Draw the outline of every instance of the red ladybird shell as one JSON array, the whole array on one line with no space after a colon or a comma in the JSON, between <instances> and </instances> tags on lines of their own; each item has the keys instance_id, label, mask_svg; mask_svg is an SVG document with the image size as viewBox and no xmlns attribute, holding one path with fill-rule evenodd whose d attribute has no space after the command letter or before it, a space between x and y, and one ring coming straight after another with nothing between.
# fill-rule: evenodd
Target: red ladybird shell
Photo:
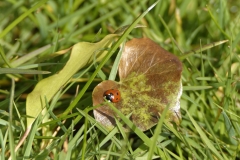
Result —
<instances>
[{"instance_id":1,"label":"red ladybird shell","mask_svg":"<svg viewBox=\"0 0 240 160\"><path fill-rule=\"evenodd\" d=\"M113 103L118 103L116 102L120 101L121 97L120 91L116 89L111 89L106 91L105 91L103 95L106 99Z\"/></svg>"}]
</instances>

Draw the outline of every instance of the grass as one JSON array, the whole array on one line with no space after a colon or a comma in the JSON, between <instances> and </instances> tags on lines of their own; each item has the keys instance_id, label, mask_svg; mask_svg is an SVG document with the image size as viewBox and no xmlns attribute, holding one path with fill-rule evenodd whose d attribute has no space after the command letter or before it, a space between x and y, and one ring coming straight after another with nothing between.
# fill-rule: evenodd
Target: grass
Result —
<instances>
[{"instance_id":1,"label":"grass","mask_svg":"<svg viewBox=\"0 0 240 160\"><path fill-rule=\"evenodd\" d=\"M123 121L117 123L117 127L109 131L94 120L92 113L93 108L91 95L95 86L110 75L110 79L114 79L118 67L112 67L118 52L108 53L110 59L82 67L65 86L58 91L47 105L45 111L37 117L27 138L19 149L14 153L14 149L27 128L26 103L26 97L34 88L39 81L60 71L68 60L70 52L62 51L79 42L97 42L120 27L131 24L156 1L151 0L113 1L51 1L41 0L37 3L33 1L16 0L0 2L0 68L0 123L1 127L0 134L0 159L8 159L11 154L11 159L129 159L145 160L150 159L240 159L240 147L239 143L240 131L239 103L240 99L240 74L239 39L240 35L239 14L240 3L236 1L193 1L189 0L179 1L161 1L143 17L139 18L138 24L148 27L133 29L129 34L125 34L124 40L142 37L148 37L180 58L183 64L182 80L183 86L183 93L181 99L181 106L182 122L178 127L164 122L164 116L159 120L159 124L144 133L136 128L131 132L123 132L122 122L132 126L132 122L118 112ZM96 77L91 76L97 73Z\"/></svg>"}]
</instances>

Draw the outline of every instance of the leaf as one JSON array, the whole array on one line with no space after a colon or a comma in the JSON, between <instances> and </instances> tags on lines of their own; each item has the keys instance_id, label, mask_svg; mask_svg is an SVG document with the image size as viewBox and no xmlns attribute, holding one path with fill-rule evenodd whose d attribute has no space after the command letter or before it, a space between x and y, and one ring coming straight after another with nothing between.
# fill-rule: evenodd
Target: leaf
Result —
<instances>
[{"instance_id":1,"label":"leaf","mask_svg":"<svg viewBox=\"0 0 240 160\"><path fill-rule=\"evenodd\" d=\"M81 42L74 45L72 49L71 55L68 61L64 67L59 73L44 79L39 82L31 93L28 95L26 105L26 111L28 116L30 116L27 120L27 126L31 125L35 119L43 109L45 107L45 103L44 99L46 98L49 102L51 99L62 86L80 69L92 61L94 56L99 60L108 52L104 50L103 51L103 47L107 47L113 40L115 38L119 35L116 34L111 34L107 36L104 39L97 43L95 43Z\"/></svg>"},{"instance_id":2,"label":"leaf","mask_svg":"<svg viewBox=\"0 0 240 160\"><path fill-rule=\"evenodd\" d=\"M115 126L115 122L114 117L118 117L109 107L107 103L103 100L103 95L106 90L113 89L118 89L121 94L121 101L112 104L125 115L131 114L130 118L137 127L144 131L149 129L157 123L159 118L165 107L170 106L166 117L169 121L173 121L179 125L181 117L180 110L180 104L179 100L182 93L181 75L182 69L182 65L179 59L174 55L165 50L148 38L143 38L141 39L134 39L126 43L119 65L119 72L120 82L110 81L104 81L97 86L95 88L93 92L93 105L95 106L101 104L101 106L94 110L94 115L97 120L109 129Z\"/></svg>"}]
</instances>

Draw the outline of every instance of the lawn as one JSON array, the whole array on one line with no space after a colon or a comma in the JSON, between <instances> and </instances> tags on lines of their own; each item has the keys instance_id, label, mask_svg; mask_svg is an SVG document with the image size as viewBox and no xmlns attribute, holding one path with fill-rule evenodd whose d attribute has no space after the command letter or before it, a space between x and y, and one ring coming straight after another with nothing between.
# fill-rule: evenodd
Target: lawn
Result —
<instances>
[{"instance_id":1,"label":"lawn","mask_svg":"<svg viewBox=\"0 0 240 160\"><path fill-rule=\"evenodd\" d=\"M0 134L0 159L54 159L67 160L73 159L90 160L94 159L99 160L139 160L162 159L196 160L211 159L215 160L240 159L240 99L240 22L240 1L210 0L195 1L191 0L164 0L121 0L117 1L105 0L92 0L84 1L60 0L56 1L44 0L5 0L0 2ZM128 70L127 66L122 65L120 58L125 45L130 39L147 37L178 58L182 64L182 72L179 80L182 84L182 95L180 99L180 109L177 123L168 121L168 116L171 106L165 105L161 112L154 111L156 124L145 131L137 126L141 123L131 121L131 114L146 115L143 111L145 107L155 101L155 97L146 98L142 95L124 96L129 94L121 90L122 99L134 104L137 99L144 99L137 110L124 115L116 107L119 102L113 103L103 102L117 115L116 124L110 128L105 126L94 118L93 110L98 109L99 105L94 105L94 98L99 98L104 101L103 97L93 94L97 85L106 80L110 80L122 83L121 70ZM160 101L167 92L162 94L155 94L151 88L151 94L156 95ZM180 92L178 87L171 87L170 93ZM169 103L176 101L175 96ZM168 66L159 71L168 70Z\"/></svg>"}]
</instances>

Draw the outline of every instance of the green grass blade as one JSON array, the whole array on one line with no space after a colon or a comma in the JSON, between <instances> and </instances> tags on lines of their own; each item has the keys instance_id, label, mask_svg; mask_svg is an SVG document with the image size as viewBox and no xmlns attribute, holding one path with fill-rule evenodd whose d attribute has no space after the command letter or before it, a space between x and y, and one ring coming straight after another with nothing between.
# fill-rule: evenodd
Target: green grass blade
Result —
<instances>
[{"instance_id":1,"label":"green grass blade","mask_svg":"<svg viewBox=\"0 0 240 160\"><path fill-rule=\"evenodd\" d=\"M39 2L34 6L30 9L28 10L15 20L3 30L0 34L0 39L2 38L11 30L19 23L34 11L40 7L41 6L49 0L42 0Z\"/></svg>"},{"instance_id":2,"label":"green grass blade","mask_svg":"<svg viewBox=\"0 0 240 160\"><path fill-rule=\"evenodd\" d=\"M152 159L154 151L155 150L158 137L161 132L163 123L165 119L166 115L169 110L169 106L165 107L165 108L162 114L161 115L156 128L154 132L154 134L152 138L152 142L153 142L150 147L149 150L148 156L147 159L150 160Z\"/></svg>"},{"instance_id":3,"label":"green grass blade","mask_svg":"<svg viewBox=\"0 0 240 160\"><path fill-rule=\"evenodd\" d=\"M7 68L0 68L0 74L48 74L52 73L48 71L31 70L25 69L21 69Z\"/></svg>"},{"instance_id":4,"label":"green grass blade","mask_svg":"<svg viewBox=\"0 0 240 160\"><path fill-rule=\"evenodd\" d=\"M14 141L15 142L13 134L13 106L14 100L15 86L15 82L12 78L12 84L10 97L9 108L9 127L8 125L9 131L9 137L10 153L13 160L17 159L16 158L15 151L15 145Z\"/></svg>"},{"instance_id":5,"label":"green grass blade","mask_svg":"<svg viewBox=\"0 0 240 160\"><path fill-rule=\"evenodd\" d=\"M202 130L197 123L193 118L190 113L186 110L185 110L191 121L195 127L199 134L205 144L218 158L218 159L223 160L223 158L216 149L212 143L208 138L204 132Z\"/></svg>"}]
</instances>

